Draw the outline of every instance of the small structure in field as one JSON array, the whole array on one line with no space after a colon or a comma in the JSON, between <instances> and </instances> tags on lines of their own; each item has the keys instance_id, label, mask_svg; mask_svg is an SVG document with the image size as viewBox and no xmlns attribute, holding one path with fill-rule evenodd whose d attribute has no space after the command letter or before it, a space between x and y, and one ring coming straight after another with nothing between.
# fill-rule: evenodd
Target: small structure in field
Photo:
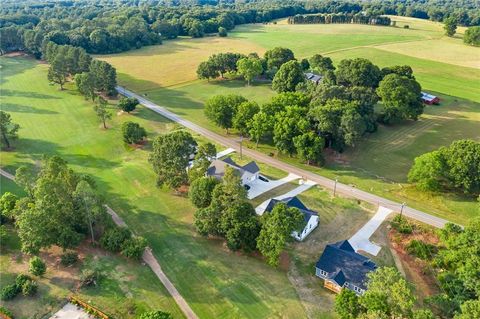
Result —
<instances>
[{"instance_id":1,"label":"small structure in field","mask_svg":"<svg viewBox=\"0 0 480 319\"><path fill-rule=\"evenodd\" d=\"M315 74L311 72L306 72L305 75L306 79L316 84L317 85L322 81L323 77L323 76Z\"/></svg>"},{"instance_id":2,"label":"small structure in field","mask_svg":"<svg viewBox=\"0 0 480 319\"><path fill-rule=\"evenodd\" d=\"M430 105L439 104L440 100L437 96L432 95L425 92L421 92L421 98L423 103Z\"/></svg>"},{"instance_id":3,"label":"small structure in field","mask_svg":"<svg viewBox=\"0 0 480 319\"><path fill-rule=\"evenodd\" d=\"M258 179L260 170L257 164L253 161L252 161L245 165L241 166L236 163L229 157L222 160L217 159L213 161L207 170L206 175L208 176L212 176L220 180L223 178L227 166L232 167L241 179L243 186Z\"/></svg>"},{"instance_id":4,"label":"small structure in field","mask_svg":"<svg viewBox=\"0 0 480 319\"><path fill-rule=\"evenodd\" d=\"M292 207L296 208L300 210L304 217L304 223L300 229L293 231L291 235L298 241L302 241L318 226L319 222L319 218L318 213L309 209L295 196L282 199L270 199L264 211L259 213L263 214L265 212L271 212L277 203L285 203L288 207Z\"/></svg>"},{"instance_id":5,"label":"small structure in field","mask_svg":"<svg viewBox=\"0 0 480 319\"><path fill-rule=\"evenodd\" d=\"M324 287L338 293L344 288L350 289L358 295L362 295L366 290L366 275L377 268L376 264L368 258L355 252L347 239L333 244L328 244L316 264L316 275L324 280Z\"/></svg>"}]
</instances>

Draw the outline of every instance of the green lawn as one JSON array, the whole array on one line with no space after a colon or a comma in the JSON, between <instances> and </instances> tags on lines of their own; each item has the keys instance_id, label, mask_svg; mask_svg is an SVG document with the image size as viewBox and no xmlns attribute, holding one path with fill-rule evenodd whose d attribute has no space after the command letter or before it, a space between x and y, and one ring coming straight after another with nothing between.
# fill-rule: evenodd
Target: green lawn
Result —
<instances>
[{"instance_id":1,"label":"green lawn","mask_svg":"<svg viewBox=\"0 0 480 319\"><path fill-rule=\"evenodd\" d=\"M114 115L107 130L103 130L89 103L68 86L63 92L56 87L48 85L46 78L47 67L32 60L23 58L1 58L2 72L2 105L22 127L13 152L2 152L1 166L11 172L23 163L33 163L41 158L43 154L58 154L66 159L74 170L89 174L95 178L101 192L105 194L109 205L120 214L134 231L146 237L166 274L198 315L202 318L226 318L305 317L305 312L295 289L289 282L286 272L271 268L260 259L229 252L220 241L203 239L196 234L192 225L192 216L194 209L185 197L173 195L170 191L156 188L154 175L147 161L148 148L134 150L123 144L120 134L120 124L127 120L137 121L148 130L150 140L156 134L167 131L177 126L141 106L133 115ZM176 312L169 297L157 297L149 291L142 291L141 282L137 289L144 301L152 298L166 310ZM92 300L108 303L108 299L98 298L92 292Z\"/></svg>"}]
</instances>

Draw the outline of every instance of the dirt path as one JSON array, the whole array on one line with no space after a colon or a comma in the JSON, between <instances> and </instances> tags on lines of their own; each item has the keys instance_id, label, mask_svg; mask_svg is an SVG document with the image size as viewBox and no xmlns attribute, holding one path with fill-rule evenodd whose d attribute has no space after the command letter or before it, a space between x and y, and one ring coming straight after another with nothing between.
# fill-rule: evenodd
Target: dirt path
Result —
<instances>
[{"instance_id":1,"label":"dirt path","mask_svg":"<svg viewBox=\"0 0 480 319\"><path fill-rule=\"evenodd\" d=\"M160 265L157 260L154 256L152 252L150 247L147 247L144 252L142 257L144 262L149 266L159 279L173 298L179 307L188 319L199 319L196 315L185 300L180 294L173 284L162 270ZM119 215L112 209L107 205L105 205L107 211L111 216L116 225L123 227L127 227L127 225ZM13 181L15 176L0 168L0 175L1 175Z\"/></svg>"},{"instance_id":2,"label":"dirt path","mask_svg":"<svg viewBox=\"0 0 480 319\"><path fill-rule=\"evenodd\" d=\"M243 148L243 154L250 157L255 160L259 161L287 172L292 173L314 182L325 188L333 190L335 188L338 193L368 202L377 206L383 206L397 212L401 210L402 204L338 182L306 170L304 170L252 149ZM128 97L136 97L143 106L173 121L178 123L191 130L227 147L239 150L239 143L234 139L222 136L185 119L161 106L158 105L140 95L119 86L116 87L119 93ZM438 228L443 228L448 221L444 219L428 214L422 211L405 206L403 210L403 214L408 217Z\"/></svg>"}]
</instances>

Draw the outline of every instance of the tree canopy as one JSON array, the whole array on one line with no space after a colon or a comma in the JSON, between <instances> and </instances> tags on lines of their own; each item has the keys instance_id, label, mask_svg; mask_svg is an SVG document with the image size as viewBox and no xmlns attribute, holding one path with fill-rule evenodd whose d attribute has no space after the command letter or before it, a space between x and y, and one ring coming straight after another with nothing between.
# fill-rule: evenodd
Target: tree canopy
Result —
<instances>
[{"instance_id":1,"label":"tree canopy","mask_svg":"<svg viewBox=\"0 0 480 319\"><path fill-rule=\"evenodd\" d=\"M189 161L195 152L197 144L190 133L183 131L175 131L170 133L157 136L153 141L152 146L152 152L150 155L149 160L157 176L157 185L159 186L166 185L174 189L177 189L188 182L188 177L186 168L188 167Z\"/></svg>"},{"instance_id":2,"label":"tree canopy","mask_svg":"<svg viewBox=\"0 0 480 319\"><path fill-rule=\"evenodd\" d=\"M11 141L17 138L17 134L19 129L20 129L20 125L13 122L10 114L0 110L0 132L2 136L2 146L9 148L11 147Z\"/></svg>"}]
</instances>

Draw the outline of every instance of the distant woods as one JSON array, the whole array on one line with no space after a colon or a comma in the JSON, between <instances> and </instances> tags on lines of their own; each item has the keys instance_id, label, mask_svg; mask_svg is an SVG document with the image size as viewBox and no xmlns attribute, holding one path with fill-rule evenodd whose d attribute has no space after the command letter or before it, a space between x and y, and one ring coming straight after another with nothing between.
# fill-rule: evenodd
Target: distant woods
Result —
<instances>
[{"instance_id":1,"label":"distant woods","mask_svg":"<svg viewBox=\"0 0 480 319\"><path fill-rule=\"evenodd\" d=\"M214 0L180 1L181 5L164 3L160 5L154 5L144 1L116 2L106 2L99 6L96 0L84 0L80 6L71 1L49 2L31 2L27 0L4 0L0 12L0 53L23 50L40 58L43 46L50 41L60 45L70 45L83 48L88 52L96 54L117 53L150 45L161 44L163 40L175 38L179 36L188 36L196 38L215 33L224 36L237 25L252 23L267 23L276 19L290 17L291 23L354 23L388 25L390 19L381 15L398 15L443 22L448 19L455 20L458 25L473 26L480 24L479 3L472 0L447 0L440 3L434 0L429 0L422 2L406 2L398 0L383 2L350 1L346 2L330 1L313 2L309 1L283 2L271 0L245 3L233 2L222 2Z\"/></svg>"},{"instance_id":2,"label":"distant woods","mask_svg":"<svg viewBox=\"0 0 480 319\"><path fill-rule=\"evenodd\" d=\"M389 26L391 22L390 18L382 16L368 15L360 13L353 14L351 13L339 13L331 14L319 13L321 14L301 15L297 15L288 18L288 24L325 24L346 23L363 24L378 25L382 25Z\"/></svg>"}]
</instances>

